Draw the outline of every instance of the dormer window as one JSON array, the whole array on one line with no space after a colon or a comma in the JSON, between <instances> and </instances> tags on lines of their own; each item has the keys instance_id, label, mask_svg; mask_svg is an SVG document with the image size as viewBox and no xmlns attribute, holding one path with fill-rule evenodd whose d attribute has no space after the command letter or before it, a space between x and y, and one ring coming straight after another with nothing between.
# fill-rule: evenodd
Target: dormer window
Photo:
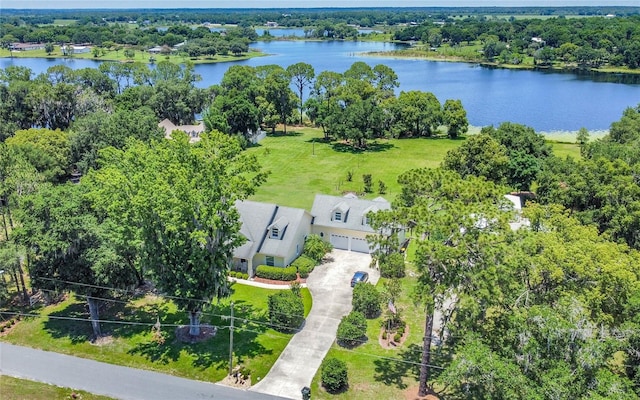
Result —
<instances>
[{"instance_id":1,"label":"dormer window","mask_svg":"<svg viewBox=\"0 0 640 400\"><path fill-rule=\"evenodd\" d=\"M346 202L342 202L338 204L331 210L331 213L332 221L343 222L343 223L347 221L348 211L349 213L349 207L347 203Z\"/></svg>"},{"instance_id":2,"label":"dormer window","mask_svg":"<svg viewBox=\"0 0 640 400\"><path fill-rule=\"evenodd\" d=\"M365 214L362 219L362 224L364 225L368 225L369 223L369 219L368 214Z\"/></svg>"},{"instance_id":3,"label":"dormer window","mask_svg":"<svg viewBox=\"0 0 640 400\"><path fill-rule=\"evenodd\" d=\"M276 227L272 227L271 232L271 238L276 239L280 238L279 237L279 233L280 233L278 228Z\"/></svg>"}]
</instances>

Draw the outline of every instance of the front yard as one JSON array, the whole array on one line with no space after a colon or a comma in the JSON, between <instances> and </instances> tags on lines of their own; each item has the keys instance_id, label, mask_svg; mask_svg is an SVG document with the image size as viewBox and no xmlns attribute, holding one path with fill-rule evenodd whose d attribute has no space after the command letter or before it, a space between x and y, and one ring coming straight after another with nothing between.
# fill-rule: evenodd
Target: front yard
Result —
<instances>
[{"instance_id":1,"label":"front yard","mask_svg":"<svg viewBox=\"0 0 640 400\"><path fill-rule=\"evenodd\" d=\"M231 298L213 304L202 314L202 323L218 327L217 334L212 338L199 343L183 343L177 340L175 333L177 325L188 323L187 314L178 311L173 303L152 295L147 295L107 302L101 312L102 326L102 330L107 336L96 343L90 343L91 327L87 319L86 303L82 299L71 296L57 304L39 309L35 317L24 317L0 338L10 343L63 353L115 364L167 373L178 376L205 381L216 382L221 380L227 375L229 354L230 301L234 301L234 365L242 365L250 370L253 382L264 377L293 335L279 332L269 327L267 308L267 297L277 291L236 284ZM306 316L311 309L311 298L308 289L302 289ZM160 321L160 333L154 333L153 325Z\"/></svg>"}]
</instances>

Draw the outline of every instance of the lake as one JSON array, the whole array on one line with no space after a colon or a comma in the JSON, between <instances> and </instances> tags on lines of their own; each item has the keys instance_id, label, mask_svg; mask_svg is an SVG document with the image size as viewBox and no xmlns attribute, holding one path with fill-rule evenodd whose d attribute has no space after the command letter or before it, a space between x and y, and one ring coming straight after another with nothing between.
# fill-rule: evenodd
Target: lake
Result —
<instances>
[{"instance_id":1,"label":"lake","mask_svg":"<svg viewBox=\"0 0 640 400\"><path fill-rule=\"evenodd\" d=\"M232 63L206 64L195 65L196 72L203 77L197 86L206 87L218 83L229 66L235 64L254 66L276 64L284 67L299 62L306 62L313 66L317 74L325 70L344 72L354 62L363 61L371 65L386 64L397 73L401 85L398 91L420 90L434 93L443 104L446 99L460 99L467 112L470 124L477 126L494 125L507 121L528 125L539 131L575 131L583 127L592 130L604 130L621 117L623 109L640 105L640 76L627 76L596 74L552 73L537 71L490 68L472 64L374 57L364 56L363 52L393 50L399 45L389 43L325 41L314 42L296 41L255 42L252 46L270 55ZM1 58L0 69L15 64L28 67L38 74L55 64L64 64L74 68L97 67L98 62L78 59L58 60L18 58Z\"/></svg>"}]
</instances>

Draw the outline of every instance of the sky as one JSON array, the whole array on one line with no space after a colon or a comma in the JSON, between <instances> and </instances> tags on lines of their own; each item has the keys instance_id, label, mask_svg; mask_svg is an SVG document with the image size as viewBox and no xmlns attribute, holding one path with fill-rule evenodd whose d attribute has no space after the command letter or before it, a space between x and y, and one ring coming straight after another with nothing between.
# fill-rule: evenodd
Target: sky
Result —
<instances>
[{"instance_id":1,"label":"sky","mask_svg":"<svg viewBox=\"0 0 640 400\"><path fill-rule=\"evenodd\" d=\"M434 7L501 6L517 7L522 6L545 6L549 7L566 6L640 6L640 0L394 0L261 0L222 1L217 0L0 0L0 14L3 8L34 9L64 9L97 8L123 9L128 8L298 8L347 7Z\"/></svg>"}]
</instances>

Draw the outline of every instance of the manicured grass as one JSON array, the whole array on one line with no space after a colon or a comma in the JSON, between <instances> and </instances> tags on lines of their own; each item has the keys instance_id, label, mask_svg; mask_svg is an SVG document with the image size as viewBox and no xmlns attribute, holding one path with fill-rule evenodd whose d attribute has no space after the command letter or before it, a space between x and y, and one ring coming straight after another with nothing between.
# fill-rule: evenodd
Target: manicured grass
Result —
<instances>
[{"instance_id":1,"label":"manicured grass","mask_svg":"<svg viewBox=\"0 0 640 400\"><path fill-rule=\"evenodd\" d=\"M63 388L43 383L22 379L15 378L4 375L0 375L0 397L4 400L54 400L71 399L72 394L76 395L78 399L87 400L109 400L112 398L96 395L83 391L76 390L68 388Z\"/></svg>"},{"instance_id":2,"label":"manicured grass","mask_svg":"<svg viewBox=\"0 0 640 400\"><path fill-rule=\"evenodd\" d=\"M270 328L267 313L267 298L276 291L235 284L231 298L216 302L202 314L201 323L218 326L217 336L200 343L182 343L175 338L176 325L188 323L187 313L178 311L174 304L153 296L146 296L129 301L107 302L101 312L101 320L118 322L102 322L102 332L111 335L111 340L100 345L90 344L91 328L87 320L86 305L82 299L71 297L57 304L42 309L38 317L23 318L3 339L11 343L33 347L125 366L152 370L204 381L219 381L227 375L229 352L229 329L230 301L234 302L235 319L234 340L234 365L242 364L252 371L252 378L264 377L287 344L292 336ZM152 326L159 319L164 341L155 341ZM308 311L311 303L309 291L305 288L301 290ZM77 320L59 318L77 318Z\"/></svg>"},{"instance_id":3,"label":"manicured grass","mask_svg":"<svg viewBox=\"0 0 640 400\"><path fill-rule=\"evenodd\" d=\"M421 138L415 139L381 139L369 142L368 150L358 151L347 145L337 142L324 142L321 130L313 128L300 128L288 127L287 135L268 136L258 145L248 150L257 156L264 168L272 172L265 183L259 187L252 199L281 205L310 209L315 195L320 193L340 196L349 191L360 193L363 191L363 174L372 174L373 192L364 197L371 199L381 195L391 201L399 194L398 176L409 169L439 166L446 153L464 142L464 138L454 140L442 138L436 139ZM578 145L552 143L552 147L560 149L564 155L571 154L579 158L579 149ZM387 190L385 194L378 193L380 179L386 184ZM351 182L347 181L348 170L354 174Z\"/></svg>"}]
</instances>

